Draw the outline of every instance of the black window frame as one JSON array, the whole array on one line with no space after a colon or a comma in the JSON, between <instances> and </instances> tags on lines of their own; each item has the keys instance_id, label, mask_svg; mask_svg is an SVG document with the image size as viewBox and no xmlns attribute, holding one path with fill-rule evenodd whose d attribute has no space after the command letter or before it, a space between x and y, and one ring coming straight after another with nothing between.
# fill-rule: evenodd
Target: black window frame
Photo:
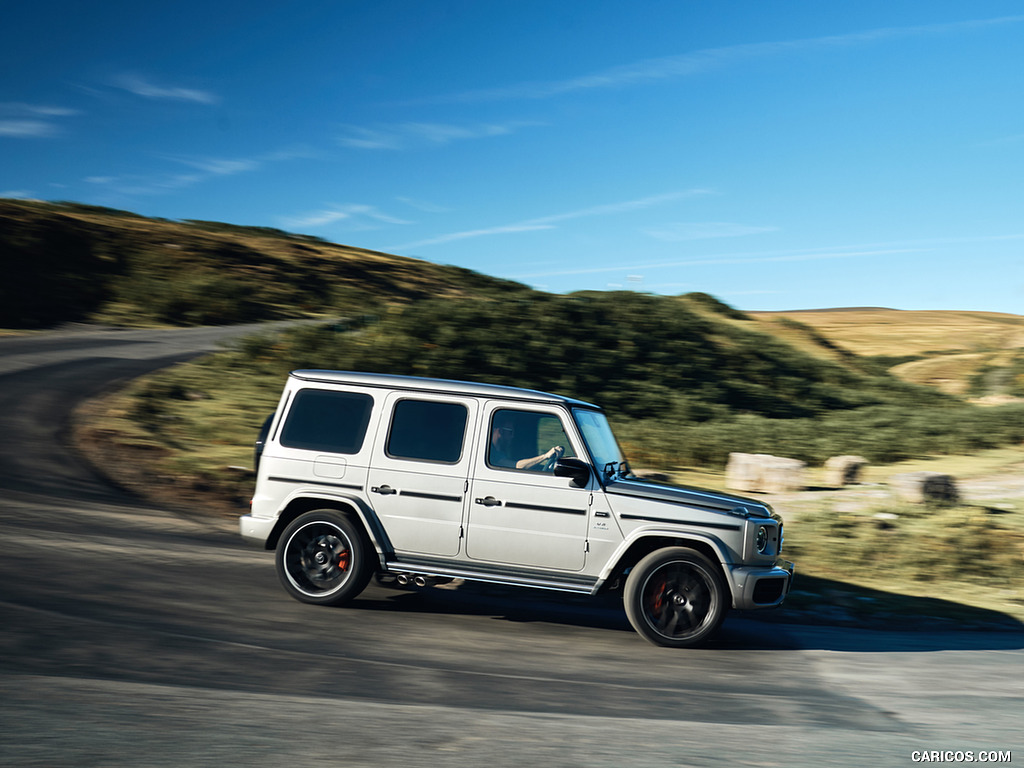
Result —
<instances>
[{"instance_id":1,"label":"black window frame","mask_svg":"<svg viewBox=\"0 0 1024 768\"><path fill-rule=\"evenodd\" d=\"M514 466L510 467L496 465L491 462L492 440L495 419L498 413L506 412L526 414L537 417L536 424L539 433L540 420L546 417L555 419L558 423L566 442L567 456L576 457L577 455L566 427L566 421L562 412L554 412L543 409L538 409L527 407L516 407L498 406L491 411L488 421L488 429L486 435L484 460L487 468L496 471L524 473L530 476L549 476L548 473L540 472L530 469L521 469Z\"/></svg>"},{"instance_id":2,"label":"black window frame","mask_svg":"<svg viewBox=\"0 0 1024 768\"><path fill-rule=\"evenodd\" d=\"M390 413L387 436L383 447L384 453L388 458L398 461L435 464L451 466L459 465L465 457L470 413L465 403L457 401L430 399L418 397L402 397L394 402ZM435 459L395 454L391 449L391 444L394 437L394 430L399 407L404 403L414 403L431 405L454 406L461 408L465 418L462 427L462 435L459 445L458 457L454 460Z\"/></svg>"},{"instance_id":3,"label":"black window frame","mask_svg":"<svg viewBox=\"0 0 1024 768\"><path fill-rule=\"evenodd\" d=\"M287 413L281 427L278 442L283 447L293 449L343 455L355 455L361 452L366 442L366 438L375 402L373 396L368 393L308 387L297 390L291 398ZM347 445L342 446L324 441L308 440L295 440L293 436L289 436L290 429L294 428L297 414L306 415L305 410L299 412L300 408L309 408L304 403L308 396L314 397L327 396L341 399L345 398L363 403L363 409L354 425L359 432L358 439L351 440Z\"/></svg>"}]
</instances>

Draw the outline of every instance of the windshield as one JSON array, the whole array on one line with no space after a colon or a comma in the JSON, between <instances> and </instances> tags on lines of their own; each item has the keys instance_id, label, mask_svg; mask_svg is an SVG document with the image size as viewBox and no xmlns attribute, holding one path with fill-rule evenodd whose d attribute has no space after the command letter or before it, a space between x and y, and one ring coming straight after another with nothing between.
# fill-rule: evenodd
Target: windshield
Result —
<instances>
[{"instance_id":1,"label":"windshield","mask_svg":"<svg viewBox=\"0 0 1024 768\"><path fill-rule=\"evenodd\" d=\"M573 411L576 422L598 469L602 471L605 479L618 476L629 474L629 467L604 414L598 411L580 408Z\"/></svg>"}]
</instances>

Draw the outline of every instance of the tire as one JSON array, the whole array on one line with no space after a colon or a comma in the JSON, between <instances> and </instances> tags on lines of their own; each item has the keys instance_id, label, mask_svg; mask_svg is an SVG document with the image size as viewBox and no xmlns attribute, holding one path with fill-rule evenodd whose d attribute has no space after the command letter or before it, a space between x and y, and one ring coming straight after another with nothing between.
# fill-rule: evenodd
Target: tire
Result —
<instances>
[{"instance_id":1,"label":"tire","mask_svg":"<svg viewBox=\"0 0 1024 768\"><path fill-rule=\"evenodd\" d=\"M360 527L343 514L333 510L326 509L308 512L295 519L283 532L275 556L278 575L287 593L301 602L320 605L341 605L349 602L362 592L375 570L372 547Z\"/></svg>"},{"instance_id":2,"label":"tire","mask_svg":"<svg viewBox=\"0 0 1024 768\"><path fill-rule=\"evenodd\" d=\"M644 638L656 645L677 648L695 647L705 642L719 627L726 614L728 592L719 570L707 557L692 549L681 547L669 547L652 552L640 560L627 577L623 597L626 614L632 626Z\"/></svg>"}]
</instances>

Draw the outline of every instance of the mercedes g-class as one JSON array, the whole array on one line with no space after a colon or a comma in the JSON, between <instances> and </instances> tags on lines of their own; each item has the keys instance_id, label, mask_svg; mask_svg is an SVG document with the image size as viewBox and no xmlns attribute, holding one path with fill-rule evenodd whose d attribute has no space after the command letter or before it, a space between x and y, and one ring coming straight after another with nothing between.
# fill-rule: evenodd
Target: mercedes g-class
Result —
<instances>
[{"instance_id":1,"label":"mercedes g-class","mask_svg":"<svg viewBox=\"0 0 1024 768\"><path fill-rule=\"evenodd\" d=\"M633 475L600 407L571 398L513 387L388 375L301 369L290 374L276 412L268 419L257 445L257 478L251 513L240 518L241 535L276 551L276 566L282 585L295 599L312 604L343 605L359 595L374 574L416 586L461 579L591 594L622 588L626 614L639 635L660 646L689 647L702 643L719 627L728 609L777 607L789 591L794 566L779 558L783 543L783 521L761 502L725 494L648 481Z\"/></svg>"}]
</instances>

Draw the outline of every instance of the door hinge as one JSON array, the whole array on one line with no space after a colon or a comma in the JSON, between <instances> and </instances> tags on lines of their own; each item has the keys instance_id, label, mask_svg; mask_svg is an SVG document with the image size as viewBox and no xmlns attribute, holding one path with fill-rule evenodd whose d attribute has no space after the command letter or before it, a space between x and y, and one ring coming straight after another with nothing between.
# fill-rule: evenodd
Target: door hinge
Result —
<instances>
[{"instance_id":1,"label":"door hinge","mask_svg":"<svg viewBox=\"0 0 1024 768\"><path fill-rule=\"evenodd\" d=\"M463 539L464 537L464 528L465 527L461 526L460 527L459 539Z\"/></svg>"},{"instance_id":2,"label":"door hinge","mask_svg":"<svg viewBox=\"0 0 1024 768\"><path fill-rule=\"evenodd\" d=\"M585 553L589 553L590 551L589 540L585 540Z\"/></svg>"},{"instance_id":3,"label":"door hinge","mask_svg":"<svg viewBox=\"0 0 1024 768\"><path fill-rule=\"evenodd\" d=\"M464 481L464 493L468 493L469 487L469 483L468 479Z\"/></svg>"}]
</instances>

